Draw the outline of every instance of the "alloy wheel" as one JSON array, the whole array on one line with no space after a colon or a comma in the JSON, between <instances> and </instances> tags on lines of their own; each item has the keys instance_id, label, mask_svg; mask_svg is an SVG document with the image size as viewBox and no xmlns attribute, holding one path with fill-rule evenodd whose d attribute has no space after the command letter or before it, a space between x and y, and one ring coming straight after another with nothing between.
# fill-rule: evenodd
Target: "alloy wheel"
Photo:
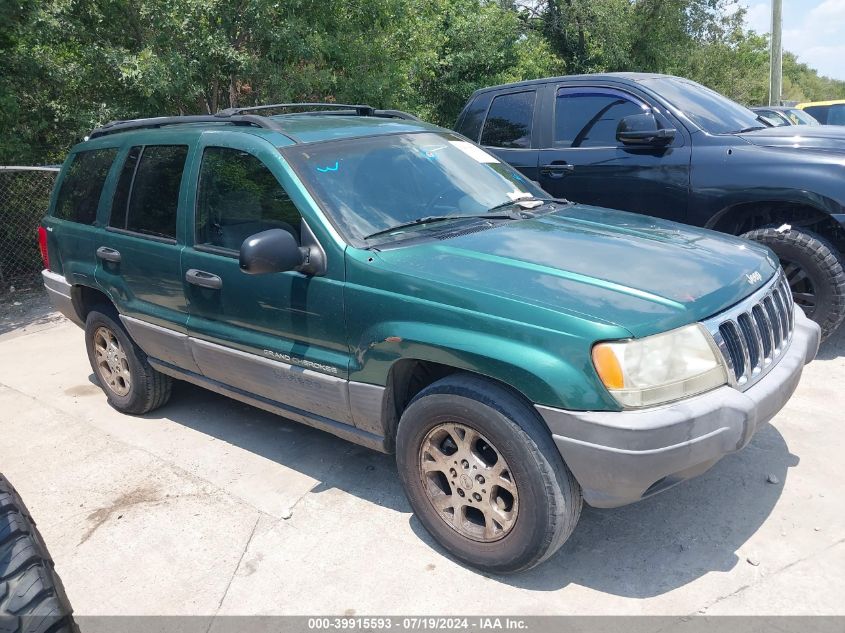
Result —
<instances>
[{"instance_id":1,"label":"alloy wheel","mask_svg":"<svg viewBox=\"0 0 845 633\"><path fill-rule=\"evenodd\" d=\"M478 431L464 424L450 422L440 424L429 431L420 445L419 465L422 484L430 502L443 521L460 534L475 541L491 542L501 539L511 531L517 520L519 498L517 486L509 466L499 450Z\"/></svg>"},{"instance_id":2,"label":"alloy wheel","mask_svg":"<svg viewBox=\"0 0 845 633\"><path fill-rule=\"evenodd\" d=\"M99 326L95 332L93 342L97 369L102 383L117 396L125 396L129 393L131 386L131 376L127 357L124 349L112 330L104 326Z\"/></svg>"}]
</instances>

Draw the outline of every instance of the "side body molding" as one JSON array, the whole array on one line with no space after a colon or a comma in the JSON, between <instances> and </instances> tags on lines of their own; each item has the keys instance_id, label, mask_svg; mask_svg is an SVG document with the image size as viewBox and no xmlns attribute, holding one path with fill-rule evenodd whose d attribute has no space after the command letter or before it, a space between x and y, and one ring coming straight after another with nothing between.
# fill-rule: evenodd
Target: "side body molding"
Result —
<instances>
[{"instance_id":1,"label":"side body molding","mask_svg":"<svg viewBox=\"0 0 845 633\"><path fill-rule=\"evenodd\" d=\"M206 341L131 317L121 315L121 319L134 340L149 357L150 363L159 371L277 414L315 427L377 450L386 451L382 415L385 387L351 381Z\"/></svg>"}]
</instances>

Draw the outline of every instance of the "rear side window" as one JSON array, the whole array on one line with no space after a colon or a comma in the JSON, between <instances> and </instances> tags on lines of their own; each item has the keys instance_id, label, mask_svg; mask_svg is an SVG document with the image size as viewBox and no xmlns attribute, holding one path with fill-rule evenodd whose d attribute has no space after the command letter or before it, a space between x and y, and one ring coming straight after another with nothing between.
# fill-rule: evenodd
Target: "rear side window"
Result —
<instances>
[{"instance_id":1,"label":"rear side window","mask_svg":"<svg viewBox=\"0 0 845 633\"><path fill-rule=\"evenodd\" d=\"M204 150L198 189L196 244L238 250L246 238L261 231L278 228L288 231L300 242L301 215L277 179L257 157L239 150L220 147L209 147Z\"/></svg>"},{"instance_id":2,"label":"rear side window","mask_svg":"<svg viewBox=\"0 0 845 633\"><path fill-rule=\"evenodd\" d=\"M482 94L473 99L473 100L463 112L456 128L457 131L475 142L478 142L484 117L490 102L490 94Z\"/></svg>"},{"instance_id":3,"label":"rear side window","mask_svg":"<svg viewBox=\"0 0 845 633\"><path fill-rule=\"evenodd\" d=\"M58 218L90 225L96 220L97 209L102 189L110 168L117 154L116 148L79 152L75 154L64 176L58 196L54 215Z\"/></svg>"},{"instance_id":4,"label":"rear side window","mask_svg":"<svg viewBox=\"0 0 845 633\"><path fill-rule=\"evenodd\" d=\"M623 93L608 89L580 89L560 88L557 94L555 110L555 145L561 147L617 147L616 132L619 121L626 116L643 113L645 109Z\"/></svg>"},{"instance_id":5,"label":"rear side window","mask_svg":"<svg viewBox=\"0 0 845 633\"><path fill-rule=\"evenodd\" d=\"M151 145L131 148L123 167L116 191L112 209L111 226L151 236L174 239L176 235L177 212L180 186L188 149L187 145Z\"/></svg>"},{"instance_id":6,"label":"rear side window","mask_svg":"<svg viewBox=\"0 0 845 633\"><path fill-rule=\"evenodd\" d=\"M481 135L481 144L486 146L506 148L529 148L531 143L531 135L536 91L527 91L498 96L494 98L489 110Z\"/></svg>"}]
</instances>

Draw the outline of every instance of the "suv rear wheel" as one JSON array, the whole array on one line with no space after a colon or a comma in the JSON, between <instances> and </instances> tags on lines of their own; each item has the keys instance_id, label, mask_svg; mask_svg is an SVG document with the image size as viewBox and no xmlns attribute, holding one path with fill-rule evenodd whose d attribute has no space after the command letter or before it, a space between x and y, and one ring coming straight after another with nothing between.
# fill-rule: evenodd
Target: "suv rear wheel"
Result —
<instances>
[{"instance_id":1,"label":"suv rear wheel","mask_svg":"<svg viewBox=\"0 0 845 633\"><path fill-rule=\"evenodd\" d=\"M795 303L802 308L807 316L820 325L822 341L832 334L845 318L845 273L840 256L834 246L823 237L803 229L791 229L783 232L774 228L764 228L745 233L742 237L765 244L778 255L791 289Z\"/></svg>"},{"instance_id":2,"label":"suv rear wheel","mask_svg":"<svg viewBox=\"0 0 845 633\"><path fill-rule=\"evenodd\" d=\"M105 307L91 311L86 318L85 339L89 360L95 376L112 406L121 412L138 415L146 413L165 404L171 395L172 379L154 369L149 363L145 354L132 340L115 313Z\"/></svg>"},{"instance_id":3,"label":"suv rear wheel","mask_svg":"<svg viewBox=\"0 0 845 633\"><path fill-rule=\"evenodd\" d=\"M426 388L413 399L401 417L397 435L397 464L407 495L417 517L432 536L456 558L483 570L502 573L526 570L549 558L570 536L579 518L582 504L580 487L563 462L549 434L531 408L506 389L475 376L455 375L443 379Z\"/></svg>"}]
</instances>

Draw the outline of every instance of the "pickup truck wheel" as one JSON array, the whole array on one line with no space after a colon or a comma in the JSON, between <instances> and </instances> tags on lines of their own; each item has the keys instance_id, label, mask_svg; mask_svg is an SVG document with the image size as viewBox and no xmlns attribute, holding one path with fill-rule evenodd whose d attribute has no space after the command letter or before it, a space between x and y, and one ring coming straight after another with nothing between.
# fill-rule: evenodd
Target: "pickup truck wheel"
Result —
<instances>
[{"instance_id":1,"label":"pickup truck wheel","mask_svg":"<svg viewBox=\"0 0 845 633\"><path fill-rule=\"evenodd\" d=\"M803 309L806 315L820 326L822 340L830 336L845 319L845 271L840 257L835 247L824 238L804 229L792 229L782 232L774 228L764 228L745 233L742 237L765 244L778 255L791 289L795 303Z\"/></svg>"},{"instance_id":2,"label":"pickup truck wheel","mask_svg":"<svg viewBox=\"0 0 845 633\"><path fill-rule=\"evenodd\" d=\"M96 378L112 406L121 412L138 415L146 413L165 404L170 397L173 379L155 370L150 364L144 352L134 343L116 315L105 311L92 310L87 316L85 330L85 339L89 360Z\"/></svg>"},{"instance_id":3,"label":"pickup truck wheel","mask_svg":"<svg viewBox=\"0 0 845 633\"><path fill-rule=\"evenodd\" d=\"M580 516L582 501L580 487L564 463L548 432L532 408L506 389L472 375L453 375L436 382L419 393L403 412L397 432L397 462L399 473L414 512L427 531L456 558L482 570L499 573L523 571L539 564L553 554L570 536Z\"/></svg>"},{"instance_id":4,"label":"pickup truck wheel","mask_svg":"<svg viewBox=\"0 0 845 633\"><path fill-rule=\"evenodd\" d=\"M29 512L20 497L8 481L0 474L0 631L12 633L73 633L78 631L71 617L72 611L61 582L55 571L53 562Z\"/></svg>"}]
</instances>

